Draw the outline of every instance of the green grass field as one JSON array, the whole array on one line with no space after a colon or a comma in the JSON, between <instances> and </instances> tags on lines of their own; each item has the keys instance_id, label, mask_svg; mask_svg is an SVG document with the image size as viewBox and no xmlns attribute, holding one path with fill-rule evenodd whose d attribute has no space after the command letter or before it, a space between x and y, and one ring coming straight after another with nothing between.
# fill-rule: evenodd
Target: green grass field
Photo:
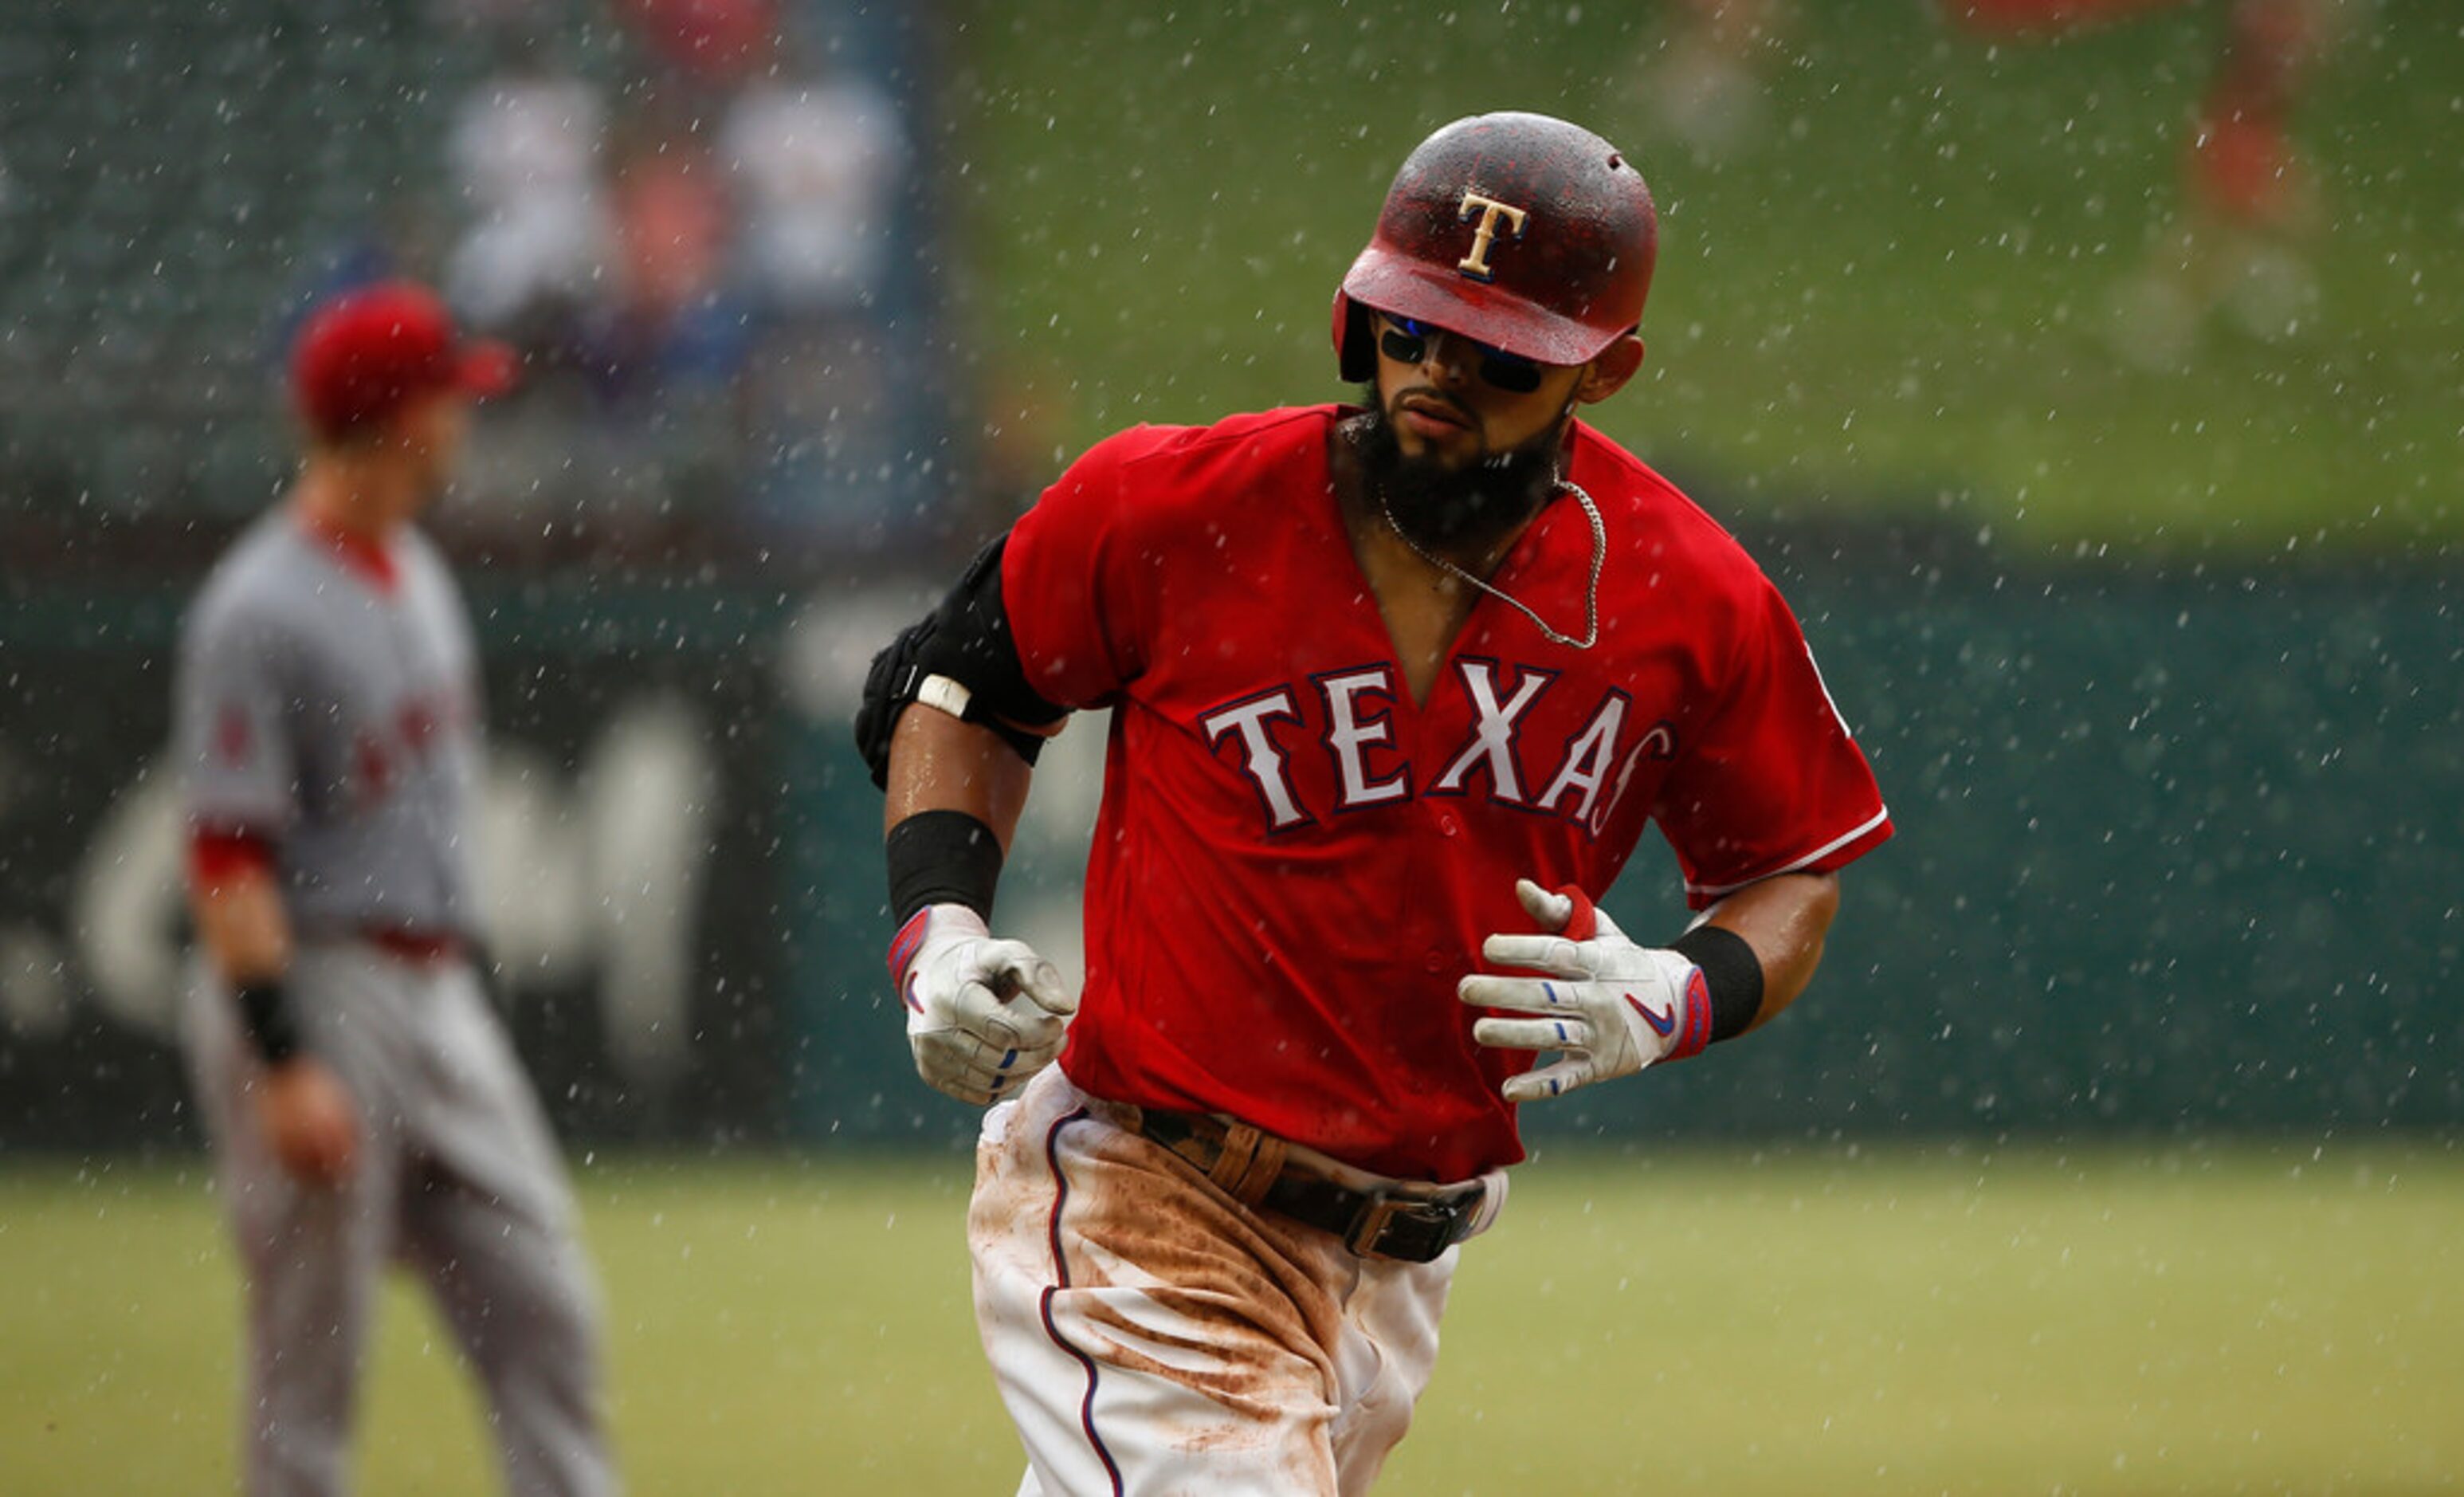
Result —
<instances>
[{"instance_id":1,"label":"green grass field","mask_svg":"<svg viewBox=\"0 0 2464 1497\"><path fill-rule=\"evenodd\" d=\"M1438 1377L1382 1488L1397 1492L2423 1493L2464 1486L2464 1160L2450 1149L2391 1144L2075 1155L1962 1148L1540 1159L1520 1174L1506 1223L1465 1254ZM610 1307L614 1425L633 1490L644 1493L1008 1492L1020 1461L973 1340L961 1235L963 1179L947 1157L759 1163L647 1159L583 1165L579 1181ZM193 1164L16 1170L0 1183L0 1486L14 1496L229 1490L236 1288L210 1199ZM489 1464L474 1404L423 1304L397 1287L367 1392L363 1489L371 1496L489 1490Z\"/></svg>"}]
</instances>

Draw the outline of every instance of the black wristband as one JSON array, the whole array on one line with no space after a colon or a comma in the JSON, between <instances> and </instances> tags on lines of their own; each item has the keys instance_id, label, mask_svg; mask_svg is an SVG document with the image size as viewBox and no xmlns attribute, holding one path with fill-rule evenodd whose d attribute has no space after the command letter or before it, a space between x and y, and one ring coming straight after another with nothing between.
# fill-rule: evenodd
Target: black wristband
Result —
<instances>
[{"instance_id":1,"label":"black wristband","mask_svg":"<svg viewBox=\"0 0 2464 1497\"><path fill-rule=\"evenodd\" d=\"M1670 942L1668 947L1692 960L1703 973L1712 1007L1711 1044L1743 1034L1759 1013L1764 994L1764 975L1760 959L1748 940L1724 928L1704 924Z\"/></svg>"},{"instance_id":2,"label":"black wristband","mask_svg":"<svg viewBox=\"0 0 2464 1497\"><path fill-rule=\"evenodd\" d=\"M907 817L891 829L885 841L892 925L902 926L917 911L935 903L960 903L990 919L1003 855L994 829L974 816L957 810L928 810Z\"/></svg>"},{"instance_id":3,"label":"black wristband","mask_svg":"<svg viewBox=\"0 0 2464 1497\"><path fill-rule=\"evenodd\" d=\"M301 1046L296 1017L284 984L278 979L253 981L240 985L235 995L245 1031L261 1059L270 1066L280 1065L299 1053Z\"/></svg>"}]
</instances>

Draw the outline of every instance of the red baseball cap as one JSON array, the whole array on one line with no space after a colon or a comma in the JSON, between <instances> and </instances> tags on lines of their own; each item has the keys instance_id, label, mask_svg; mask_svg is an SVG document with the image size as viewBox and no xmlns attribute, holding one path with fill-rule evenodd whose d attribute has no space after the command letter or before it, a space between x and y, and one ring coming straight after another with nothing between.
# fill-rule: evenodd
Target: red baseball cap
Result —
<instances>
[{"instance_id":1,"label":"red baseball cap","mask_svg":"<svg viewBox=\"0 0 2464 1497\"><path fill-rule=\"evenodd\" d=\"M306 322L294 347L291 368L294 400L302 417L317 435L331 439L384 420L415 399L441 390L459 389L480 399L505 392L514 383L517 357L509 346L490 340L463 340L442 299L425 286L396 279L342 293L320 305Z\"/></svg>"}]
</instances>

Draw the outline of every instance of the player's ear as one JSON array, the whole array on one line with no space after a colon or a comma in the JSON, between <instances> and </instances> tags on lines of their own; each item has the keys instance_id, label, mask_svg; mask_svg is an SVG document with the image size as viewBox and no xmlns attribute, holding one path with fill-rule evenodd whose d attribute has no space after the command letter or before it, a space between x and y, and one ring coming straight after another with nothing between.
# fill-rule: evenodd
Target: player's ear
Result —
<instances>
[{"instance_id":1,"label":"player's ear","mask_svg":"<svg viewBox=\"0 0 2464 1497\"><path fill-rule=\"evenodd\" d=\"M1577 403L1595 403L1612 396L1626 384L1641 366L1645 351L1644 343L1637 334L1629 333L1621 337L1585 366L1575 393Z\"/></svg>"}]
</instances>

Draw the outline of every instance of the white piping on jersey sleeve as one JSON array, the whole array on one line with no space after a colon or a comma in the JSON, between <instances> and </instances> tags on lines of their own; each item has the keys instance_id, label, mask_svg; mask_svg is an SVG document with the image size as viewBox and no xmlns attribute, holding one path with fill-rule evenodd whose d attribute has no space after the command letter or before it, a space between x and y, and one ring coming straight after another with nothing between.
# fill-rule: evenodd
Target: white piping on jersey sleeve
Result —
<instances>
[{"instance_id":1,"label":"white piping on jersey sleeve","mask_svg":"<svg viewBox=\"0 0 2464 1497\"><path fill-rule=\"evenodd\" d=\"M1738 882L1717 886L1702 885L1688 881L1685 887L1688 893L1715 899L1724 897L1755 883L1800 870L1871 833L1889 820L1886 804L1865 823L1787 865Z\"/></svg>"},{"instance_id":2,"label":"white piping on jersey sleeve","mask_svg":"<svg viewBox=\"0 0 2464 1497\"><path fill-rule=\"evenodd\" d=\"M1809 641L1804 645L1809 666L1813 671L1825 701L1843 736L1854 741L1854 733L1838 707L1831 692Z\"/></svg>"}]
</instances>

